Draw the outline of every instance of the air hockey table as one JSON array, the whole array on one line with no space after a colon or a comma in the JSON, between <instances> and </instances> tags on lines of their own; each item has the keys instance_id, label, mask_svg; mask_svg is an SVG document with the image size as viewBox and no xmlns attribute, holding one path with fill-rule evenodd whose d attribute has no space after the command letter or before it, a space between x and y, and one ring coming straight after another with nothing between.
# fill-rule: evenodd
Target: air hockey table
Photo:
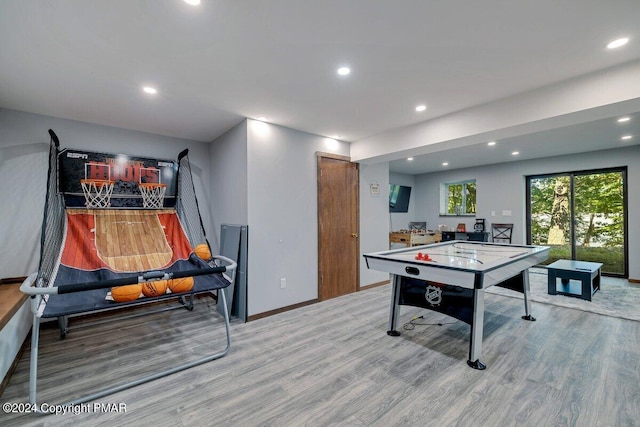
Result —
<instances>
[{"instance_id":1,"label":"air hockey table","mask_svg":"<svg viewBox=\"0 0 640 427\"><path fill-rule=\"evenodd\" d=\"M531 315L529 275L528 269L548 258L549 246L521 245L463 241L451 241L442 243L364 254L368 269L389 272L392 276L392 289L388 336L400 336L396 328L401 305L420 307L440 312L471 325L469 358L466 364L475 369L485 369L486 365L481 361L484 321L484 304L485 290L492 286L501 286L521 292L524 296L525 314L522 319L536 321Z\"/></svg>"}]
</instances>

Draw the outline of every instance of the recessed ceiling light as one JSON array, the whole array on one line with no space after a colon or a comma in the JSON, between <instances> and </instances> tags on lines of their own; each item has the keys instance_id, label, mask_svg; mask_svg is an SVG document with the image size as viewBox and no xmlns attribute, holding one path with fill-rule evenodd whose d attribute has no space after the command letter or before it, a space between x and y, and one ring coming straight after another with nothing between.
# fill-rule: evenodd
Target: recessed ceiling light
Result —
<instances>
[{"instance_id":1,"label":"recessed ceiling light","mask_svg":"<svg viewBox=\"0 0 640 427\"><path fill-rule=\"evenodd\" d=\"M156 89L153 87L149 86L146 86L142 88L145 93L152 94L157 94L157 89Z\"/></svg>"},{"instance_id":2,"label":"recessed ceiling light","mask_svg":"<svg viewBox=\"0 0 640 427\"><path fill-rule=\"evenodd\" d=\"M261 121L263 122L268 121L268 117L262 116L260 116L256 118L256 120Z\"/></svg>"},{"instance_id":3,"label":"recessed ceiling light","mask_svg":"<svg viewBox=\"0 0 640 427\"><path fill-rule=\"evenodd\" d=\"M633 136L631 135L624 135L626 136L622 136L621 139L622 140L629 140L633 138Z\"/></svg>"},{"instance_id":4,"label":"recessed ceiling light","mask_svg":"<svg viewBox=\"0 0 640 427\"><path fill-rule=\"evenodd\" d=\"M447 166L450 164L448 162L444 162L443 161L442 166Z\"/></svg>"},{"instance_id":5,"label":"recessed ceiling light","mask_svg":"<svg viewBox=\"0 0 640 427\"><path fill-rule=\"evenodd\" d=\"M344 76L349 75L351 71L349 67L341 67L337 69L337 73L342 76Z\"/></svg>"},{"instance_id":6,"label":"recessed ceiling light","mask_svg":"<svg viewBox=\"0 0 640 427\"><path fill-rule=\"evenodd\" d=\"M408 161L412 161L415 159L412 157L408 157L407 159Z\"/></svg>"},{"instance_id":7,"label":"recessed ceiling light","mask_svg":"<svg viewBox=\"0 0 640 427\"><path fill-rule=\"evenodd\" d=\"M630 117L628 116L624 116L626 117L622 117L618 119L617 120L618 123L621 123L630 121Z\"/></svg>"},{"instance_id":8,"label":"recessed ceiling light","mask_svg":"<svg viewBox=\"0 0 640 427\"><path fill-rule=\"evenodd\" d=\"M486 144L489 146L494 146L496 145L496 141L491 141Z\"/></svg>"},{"instance_id":9,"label":"recessed ceiling light","mask_svg":"<svg viewBox=\"0 0 640 427\"><path fill-rule=\"evenodd\" d=\"M607 48L609 49L613 49L621 47L627 44L629 40L629 38L625 37L614 40L607 44Z\"/></svg>"},{"instance_id":10,"label":"recessed ceiling light","mask_svg":"<svg viewBox=\"0 0 640 427\"><path fill-rule=\"evenodd\" d=\"M334 135L330 137L337 140L339 140L343 137L340 135Z\"/></svg>"},{"instance_id":11,"label":"recessed ceiling light","mask_svg":"<svg viewBox=\"0 0 640 427\"><path fill-rule=\"evenodd\" d=\"M516 156L520 154L519 151L513 151L511 154L514 156Z\"/></svg>"},{"instance_id":12,"label":"recessed ceiling light","mask_svg":"<svg viewBox=\"0 0 640 427\"><path fill-rule=\"evenodd\" d=\"M419 105L414 109L418 112L421 112L426 110L427 109L426 105Z\"/></svg>"},{"instance_id":13,"label":"recessed ceiling light","mask_svg":"<svg viewBox=\"0 0 640 427\"><path fill-rule=\"evenodd\" d=\"M202 2L199 0L184 0L184 2L190 5L195 6L199 5Z\"/></svg>"}]
</instances>

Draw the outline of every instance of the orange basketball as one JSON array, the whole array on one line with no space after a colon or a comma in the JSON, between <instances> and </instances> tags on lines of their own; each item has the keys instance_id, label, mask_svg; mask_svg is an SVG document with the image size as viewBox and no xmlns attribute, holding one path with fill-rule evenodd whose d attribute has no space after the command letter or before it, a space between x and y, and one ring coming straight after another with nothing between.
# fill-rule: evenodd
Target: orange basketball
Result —
<instances>
[{"instance_id":1,"label":"orange basketball","mask_svg":"<svg viewBox=\"0 0 640 427\"><path fill-rule=\"evenodd\" d=\"M212 255L211 254L210 250L207 244L200 244L195 247L194 252L198 257L206 261L210 259Z\"/></svg>"},{"instance_id":2,"label":"orange basketball","mask_svg":"<svg viewBox=\"0 0 640 427\"><path fill-rule=\"evenodd\" d=\"M153 297L163 295L166 293L168 285L166 280L160 280L158 281L149 282L142 284L142 292L145 296L149 297Z\"/></svg>"},{"instance_id":3,"label":"orange basketball","mask_svg":"<svg viewBox=\"0 0 640 427\"><path fill-rule=\"evenodd\" d=\"M132 285L128 285L115 287L111 288L111 295L114 301L119 302L127 302L134 301L141 295L142 291L142 285L138 284L134 284Z\"/></svg>"},{"instance_id":4,"label":"orange basketball","mask_svg":"<svg viewBox=\"0 0 640 427\"><path fill-rule=\"evenodd\" d=\"M168 286L172 293L178 293L187 292L192 289L194 285L194 281L193 277L184 277L186 278L181 278L169 280Z\"/></svg>"}]
</instances>

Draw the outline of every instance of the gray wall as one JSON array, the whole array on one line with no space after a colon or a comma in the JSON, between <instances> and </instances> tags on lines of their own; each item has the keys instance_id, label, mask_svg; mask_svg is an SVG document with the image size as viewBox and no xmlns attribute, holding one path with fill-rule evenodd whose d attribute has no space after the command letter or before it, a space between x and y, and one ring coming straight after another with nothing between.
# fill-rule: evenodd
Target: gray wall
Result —
<instances>
[{"instance_id":1,"label":"gray wall","mask_svg":"<svg viewBox=\"0 0 640 427\"><path fill-rule=\"evenodd\" d=\"M75 148L101 152L126 154L158 158L175 159L183 149L188 148L197 196L207 235L211 234L210 194L205 190L205 184L209 182L209 148L207 143L192 141L109 127L4 109L0 109L0 233L0 277L12 277L25 276L37 270L40 255L39 250L40 229L42 224L48 165L48 148L49 140L48 129L53 129L59 137L61 148Z\"/></svg>"},{"instance_id":2,"label":"gray wall","mask_svg":"<svg viewBox=\"0 0 640 427\"><path fill-rule=\"evenodd\" d=\"M330 152L342 155L349 155L349 145L319 136L248 119L247 146L249 248L248 273L248 314L253 315L317 298L317 257L317 167L316 152ZM287 286L281 290L280 278L286 278Z\"/></svg>"},{"instance_id":3,"label":"gray wall","mask_svg":"<svg viewBox=\"0 0 640 427\"><path fill-rule=\"evenodd\" d=\"M368 269L364 258L361 254L375 252L387 249L389 244L388 236L390 215L388 211L389 187L389 179L388 162L370 165L360 164L360 228L359 232L360 240L360 287L388 280L390 276L386 273ZM379 194L371 194L371 184L378 184Z\"/></svg>"},{"instance_id":4,"label":"gray wall","mask_svg":"<svg viewBox=\"0 0 640 427\"><path fill-rule=\"evenodd\" d=\"M640 225L637 220L640 214L640 145L626 148L516 162L506 163L482 167L419 175L415 176L416 192L416 216L427 220L428 224L444 224L448 226L454 226L461 222L465 222L468 229L473 227L476 218L452 217L439 217L439 187L441 183L470 179L477 179L477 218L486 218L487 227L494 222L506 222L515 224L513 243L525 243L525 176L532 175L624 166L628 167L629 271L631 279L640 279L640 265L637 261L640 257ZM502 216L502 210L511 210L512 216ZM491 211L495 211L496 217L491 217Z\"/></svg>"},{"instance_id":5,"label":"gray wall","mask_svg":"<svg viewBox=\"0 0 640 427\"><path fill-rule=\"evenodd\" d=\"M211 178L209 188L213 226L212 234L207 236L214 253L219 253L220 236L219 236L221 224L235 224L248 225L247 170L247 121L243 120L242 122L215 140L210 146L210 158Z\"/></svg>"}]
</instances>

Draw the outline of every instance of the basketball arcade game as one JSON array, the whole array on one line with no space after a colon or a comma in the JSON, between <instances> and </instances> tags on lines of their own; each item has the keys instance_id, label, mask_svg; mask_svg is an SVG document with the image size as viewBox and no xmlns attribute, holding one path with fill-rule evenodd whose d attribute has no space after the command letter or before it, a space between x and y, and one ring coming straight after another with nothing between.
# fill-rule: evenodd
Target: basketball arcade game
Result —
<instances>
[{"instance_id":1,"label":"basketball arcade game","mask_svg":"<svg viewBox=\"0 0 640 427\"><path fill-rule=\"evenodd\" d=\"M424 308L440 312L469 324L471 328L468 365L472 368L482 370L487 367L481 362L484 325L484 301L485 289L495 285L504 287L521 292L524 296L525 314L522 318L526 320L535 321L531 314L529 294L530 290L528 269L548 258L549 247L462 241L452 241L405 249L400 249L367 254L364 255L368 268L393 274L388 336L400 336L396 328L401 304Z\"/></svg>"},{"instance_id":2,"label":"basketball arcade game","mask_svg":"<svg viewBox=\"0 0 640 427\"><path fill-rule=\"evenodd\" d=\"M19 288L24 293L30 295L33 318L30 367L29 400L37 409L37 373L40 318L57 318L62 338L66 337L68 316L72 315L103 312L165 300L179 300L182 305L158 310L163 311L182 307L192 310L194 294L210 294L223 308L226 337L226 347L200 359L70 401L62 405L76 405L172 374L225 356L230 348L229 318L224 292L218 292L235 280L236 263L228 258L211 254L199 211L187 150L180 153L177 162L119 155L115 156L78 150L59 150L59 140L53 131L49 130L51 138L46 202L42 229L40 262L38 272L31 274Z\"/></svg>"}]
</instances>

